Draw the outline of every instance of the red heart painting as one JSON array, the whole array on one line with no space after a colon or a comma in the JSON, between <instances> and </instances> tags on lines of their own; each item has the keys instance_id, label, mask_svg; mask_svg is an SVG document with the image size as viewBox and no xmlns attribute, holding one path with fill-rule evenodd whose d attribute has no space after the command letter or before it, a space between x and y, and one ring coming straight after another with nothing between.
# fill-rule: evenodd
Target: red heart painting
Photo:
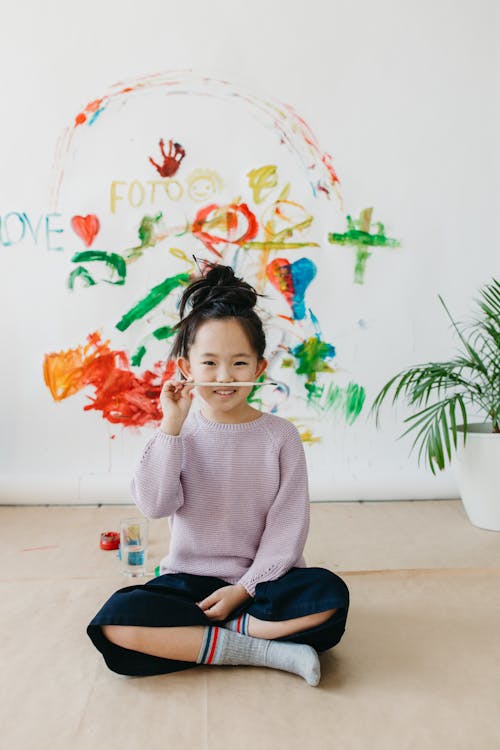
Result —
<instances>
[{"instance_id":1,"label":"red heart painting","mask_svg":"<svg viewBox=\"0 0 500 750\"><path fill-rule=\"evenodd\" d=\"M100 223L98 217L92 213L86 216L73 216L71 220L71 225L76 234L81 238L87 247L90 247L100 228Z\"/></svg>"}]
</instances>

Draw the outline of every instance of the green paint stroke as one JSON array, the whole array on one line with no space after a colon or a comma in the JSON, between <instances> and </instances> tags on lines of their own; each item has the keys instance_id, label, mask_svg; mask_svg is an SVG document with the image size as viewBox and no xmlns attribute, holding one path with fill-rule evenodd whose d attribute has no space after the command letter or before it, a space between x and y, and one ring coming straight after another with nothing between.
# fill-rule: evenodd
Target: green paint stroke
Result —
<instances>
[{"instance_id":1,"label":"green paint stroke","mask_svg":"<svg viewBox=\"0 0 500 750\"><path fill-rule=\"evenodd\" d=\"M138 233L140 245L125 250L125 256L116 253L94 250L83 251L75 254L71 260L75 262L89 262L96 261L106 263L118 276L118 280L114 281L103 280L107 283L118 285L124 285L127 273L126 264L141 257L145 248L154 246L163 238L155 236L155 226L162 218L163 214L159 212L156 216L143 216L139 226ZM68 281L69 288L73 289L76 277L81 277L87 287L97 283L86 269L81 266L70 273Z\"/></svg>"},{"instance_id":2,"label":"green paint stroke","mask_svg":"<svg viewBox=\"0 0 500 750\"><path fill-rule=\"evenodd\" d=\"M122 332L126 330L133 322L142 318L159 304L175 289L180 286L187 286L190 281L190 275L187 273L182 273L167 278L158 285L152 288L145 298L141 300L122 317L115 327Z\"/></svg>"},{"instance_id":3,"label":"green paint stroke","mask_svg":"<svg viewBox=\"0 0 500 750\"><path fill-rule=\"evenodd\" d=\"M364 388L354 383L349 383L346 392L345 411L348 424L352 424L361 411L366 397L366 393Z\"/></svg>"},{"instance_id":4,"label":"green paint stroke","mask_svg":"<svg viewBox=\"0 0 500 750\"><path fill-rule=\"evenodd\" d=\"M69 289L73 290L74 284L76 278L81 278L84 283L86 287L97 284L96 283L90 274L87 269L82 266L79 266L71 272L68 279L68 285Z\"/></svg>"},{"instance_id":5,"label":"green paint stroke","mask_svg":"<svg viewBox=\"0 0 500 750\"><path fill-rule=\"evenodd\" d=\"M84 263L87 262L103 262L115 272L119 276L117 281L105 281L110 284L121 285L125 284L126 272L126 264L124 259L120 254L96 250L89 250L76 253L71 259L72 262ZM87 271L87 276L82 272L75 273L74 271L70 276L68 283L72 286L75 276L80 275L84 277L88 285L92 285L89 283L90 275Z\"/></svg>"},{"instance_id":6,"label":"green paint stroke","mask_svg":"<svg viewBox=\"0 0 500 750\"><path fill-rule=\"evenodd\" d=\"M172 326L164 326L159 328L152 332L152 336L153 336L158 340L164 340L172 336L175 332Z\"/></svg>"},{"instance_id":7,"label":"green paint stroke","mask_svg":"<svg viewBox=\"0 0 500 750\"><path fill-rule=\"evenodd\" d=\"M316 337L307 340L293 350L293 354L302 361L296 372L299 374L306 373L308 378L304 386L308 394L307 403L319 413L333 412L339 410L343 411L348 424L352 424L361 412L366 396L364 388L354 383L349 383L344 389L335 384L319 385L316 381L316 371L334 371L322 360L326 357L335 356L335 348L331 345L321 341ZM282 360L281 366L285 368L293 367L295 363L291 357Z\"/></svg>"},{"instance_id":8,"label":"green paint stroke","mask_svg":"<svg viewBox=\"0 0 500 750\"><path fill-rule=\"evenodd\" d=\"M354 383L349 383L346 388L342 388L336 385L330 383L326 389L324 385L319 386L315 383L307 383L305 386L308 392L308 403L312 405L318 412L324 412L343 411L348 424L351 425L359 415L363 406L366 394L364 388Z\"/></svg>"},{"instance_id":9,"label":"green paint stroke","mask_svg":"<svg viewBox=\"0 0 500 750\"><path fill-rule=\"evenodd\" d=\"M147 351L146 343L153 337L158 340L164 340L172 336L175 332L172 326L164 326L157 329L150 334L137 349L131 359L131 364L134 366L140 366Z\"/></svg>"},{"instance_id":10,"label":"green paint stroke","mask_svg":"<svg viewBox=\"0 0 500 750\"><path fill-rule=\"evenodd\" d=\"M135 353L131 356L131 362L132 366L140 366L143 358L147 350L145 346L141 344L137 349Z\"/></svg>"},{"instance_id":11,"label":"green paint stroke","mask_svg":"<svg viewBox=\"0 0 500 750\"><path fill-rule=\"evenodd\" d=\"M141 220L138 231L138 236L140 241L140 245L128 249L128 253L126 257L128 261L136 260L142 256L145 249L156 245L159 240L155 234L155 226L162 218L163 214L160 212L155 216L145 215Z\"/></svg>"},{"instance_id":12,"label":"green paint stroke","mask_svg":"<svg viewBox=\"0 0 500 750\"><path fill-rule=\"evenodd\" d=\"M331 358L335 356L335 347L323 341L316 335L305 340L299 345L290 351L300 362L299 366L296 370L297 374L307 374L307 383L316 382L316 372L333 372L332 368L324 361L327 358Z\"/></svg>"},{"instance_id":13,"label":"green paint stroke","mask_svg":"<svg viewBox=\"0 0 500 750\"><path fill-rule=\"evenodd\" d=\"M246 399L248 404L256 404L262 408L264 404L261 397L262 393L262 389L258 386L253 386L251 390ZM255 382L263 382L266 378L266 374L262 374Z\"/></svg>"},{"instance_id":14,"label":"green paint stroke","mask_svg":"<svg viewBox=\"0 0 500 750\"><path fill-rule=\"evenodd\" d=\"M354 273L354 283L362 284L364 281L364 276L367 258L373 254L366 248L371 247L399 247L400 243L397 239L386 237L384 225L380 222L372 222L372 217L373 207L363 209L360 213L359 219L353 220L351 216L347 215L348 230L344 233L337 233L333 232L328 234L328 240L331 244L346 245L353 245L356 249L356 259ZM372 233L370 231L372 226L376 227L376 232Z\"/></svg>"}]
</instances>

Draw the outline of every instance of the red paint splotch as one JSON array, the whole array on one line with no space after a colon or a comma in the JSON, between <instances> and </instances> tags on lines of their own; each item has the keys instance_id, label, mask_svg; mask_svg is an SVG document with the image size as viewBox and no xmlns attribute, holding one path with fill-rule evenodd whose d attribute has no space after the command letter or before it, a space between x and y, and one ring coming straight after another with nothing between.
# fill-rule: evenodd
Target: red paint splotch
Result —
<instances>
[{"instance_id":1,"label":"red paint splotch","mask_svg":"<svg viewBox=\"0 0 500 750\"><path fill-rule=\"evenodd\" d=\"M200 209L195 216L191 229L193 235L202 241L207 248L217 256L223 258L216 245L236 244L241 246L255 238L258 232L259 225L256 217L246 203L233 203L226 205L210 204Z\"/></svg>"},{"instance_id":2,"label":"red paint splotch","mask_svg":"<svg viewBox=\"0 0 500 750\"><path fill-rule=\"evenodd\" d=\"M124 351L110 349L108 341L101 341L100 333L94 332L87 337L87 344L70 350L48 354L44 357L44 379L54 399L60 401L87 387L95 389L93 395L88 395L90 403L84 405L84 410L98 410L107 421L135 427L157 422L163 417L158 401L163 383L174 376L176 367L173 361L155 363L153 370L147 370L138 376L131 371L128 354Z\"/></svg>"}]
</instances>

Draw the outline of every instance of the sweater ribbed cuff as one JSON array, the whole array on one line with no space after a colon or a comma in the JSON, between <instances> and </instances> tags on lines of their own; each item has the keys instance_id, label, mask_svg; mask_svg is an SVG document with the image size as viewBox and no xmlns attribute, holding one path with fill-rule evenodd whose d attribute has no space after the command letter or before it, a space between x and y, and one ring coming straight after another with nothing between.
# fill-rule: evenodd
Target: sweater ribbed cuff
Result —
<instances>
[{"instance_id":1,"label":"sweater ribbed cuff","mask_svg":"<svg viewBox=\"0 0 500 750\"><path fill-rule=\"evenodd\" d=\"M255 596L255 588L256 584L253 584L247 581L245 581L244 577L237 581L237 584L242 585L252 598Z\"/></svg>"}]
</instances>

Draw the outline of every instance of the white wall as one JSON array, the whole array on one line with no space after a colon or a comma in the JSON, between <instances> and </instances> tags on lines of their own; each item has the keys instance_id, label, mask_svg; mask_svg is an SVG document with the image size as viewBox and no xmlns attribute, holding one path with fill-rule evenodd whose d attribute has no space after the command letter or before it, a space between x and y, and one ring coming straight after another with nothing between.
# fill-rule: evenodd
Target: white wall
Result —
<instances>
[{"instance_id":1,"label":"white wall","mask_svg":"<svg viewBox=\"0 0 500 750\"><path fill-rule=\"evenodd\" d=\"M318 271L308 301L321 321L326 339L337 347L337 364L367 390L366 406L350 427L339 416L326 418L314 425L323 442L306 446L313 500L440 498L458 496L451 470L434 477L409 454L412 439L395 440L403 431L404 406L382 410L382 427L378 432L367 410L378 390L394 373L407 365L452 357L458 344L436 295L441 294L457 320L469 317L478 288L499 274L498 183L498 7L494 0L401 2L280 1L175 3L163 0L138 4L127 0L84 3L26 1L4 8L0 49L2 118L0 216L21 211L34 218L49 213L52 170L58 138L86 103L103 94L111 84L160 71L189 69L215 79L223 79L264 99L289 103L309 123L323 149L331 154L340 180L345 212L356 216L366 206L374 206L374 219L384 222L388 234L401 240L401 249L378 252L369 260L364 285L353 285L353 251L325 243L325 234L339 217L325 200L315 210L323 232ZM124 502L131 468L152 428L134 429L109 425L97 412L83 413L84 392L55 404L44 384L40 367L45 353L81 345L96 312L81 289L71 295L65 288L72 252L82 248L65 241L63 253L26 239L11 246L0 246L1 370L0 502ZM99 161L80 183L75 176L67 204L79 196L81 209L99 178ZM218 134L200 122L200 144L217 143ZM94 319L106 321L113 303L94 297L103 306ZM252 130L241 148L241 159L252 148ZM69 237L68 216L63 215L63 240Z\"/></svg>"}]
</instances>

